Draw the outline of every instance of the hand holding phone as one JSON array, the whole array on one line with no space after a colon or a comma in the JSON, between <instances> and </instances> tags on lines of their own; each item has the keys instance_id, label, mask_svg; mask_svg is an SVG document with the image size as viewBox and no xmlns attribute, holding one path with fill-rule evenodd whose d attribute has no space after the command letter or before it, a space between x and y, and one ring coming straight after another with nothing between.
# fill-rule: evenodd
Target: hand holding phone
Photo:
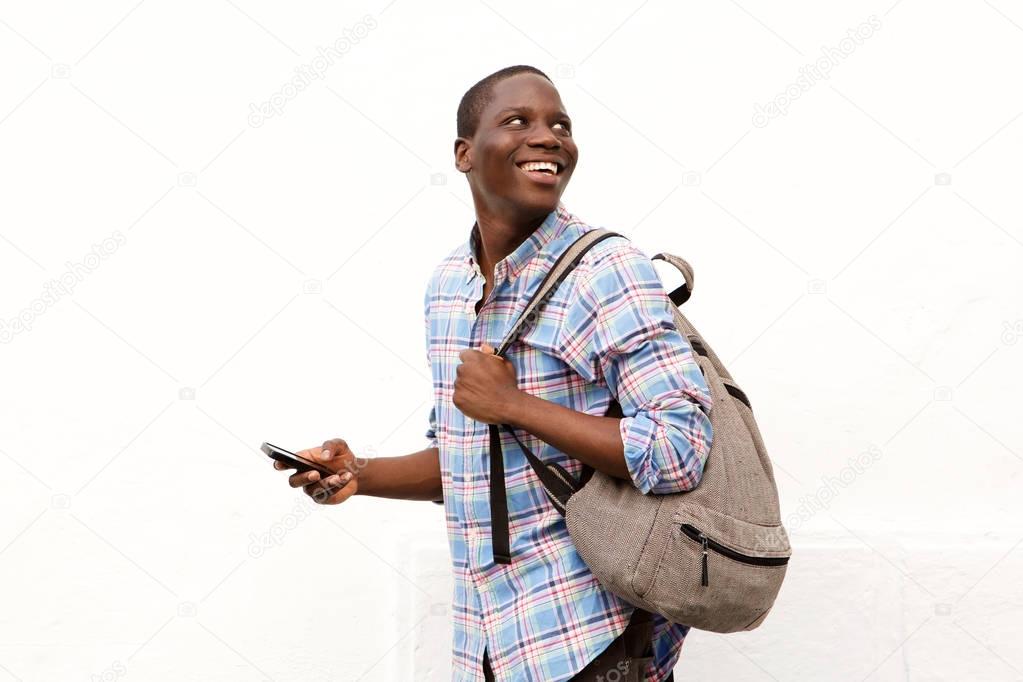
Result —
<instances>
[{"instance_id":1,"label":"hand holding phone","mask_svg":"<svg viewBox=\"0 0 1023 682\"><path fill-rule=\"evenodd\" d=\"M283 464L285 466L275 468L283 469L294 468L300 473L306 473L310 471L318 471L324 479L336 473L334 471L302 454L294 453L269 443L265 442L261 445L261 450L272 459Z\"/></svg>"},{"instance_id":2,"label":"hand holding phone","mask_svg":"<svg viewBox=\"0 0 1023 682\"><path fill-rule=\"evenodd\" d=\"M269 443L263 443L261 450L274 461L274 468L278 470L295 469L296 473L289 476L289 483L293 488L302 487L305 493L321 504L338 504L346 500L357 492L359 466L356 465L356 459L343 439L333 439L325 442L321 447L292 452Z\"/></svg>"}]
</instances>

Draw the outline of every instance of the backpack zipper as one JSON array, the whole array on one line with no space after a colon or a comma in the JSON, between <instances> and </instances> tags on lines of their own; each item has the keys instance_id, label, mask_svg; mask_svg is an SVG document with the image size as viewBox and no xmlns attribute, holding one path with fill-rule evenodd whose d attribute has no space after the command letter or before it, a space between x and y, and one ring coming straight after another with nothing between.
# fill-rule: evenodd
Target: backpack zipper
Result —
<instances>
[{"instance_id":1,"label":"backpack zipper","mask_svg":"<svg viewBox=\"0 0 1023 682\"><path fill-rule=\"evenodd\" d=\"M712 549L719 554L740 562L752 565L765 566L777 566L787 564L790 557L756 557L743 554L729 548L709 538L700 530L689 524L680 524L680 528L686 536L702 544L702 567L701 582L702 586L709 586L708 557L708 548Z\"/></svg>"},{"instance_id":2,"label":"backpack zipper","mask_svg":"<svg viewBox=\"0 0 1023 682\"><path fill-rule=\"evenodd\" d=\"M701 532L699 536L702 542L702 573L701 582L702 586L709 586L708 565L708 538Z\"/></svg>"}]
</instances>

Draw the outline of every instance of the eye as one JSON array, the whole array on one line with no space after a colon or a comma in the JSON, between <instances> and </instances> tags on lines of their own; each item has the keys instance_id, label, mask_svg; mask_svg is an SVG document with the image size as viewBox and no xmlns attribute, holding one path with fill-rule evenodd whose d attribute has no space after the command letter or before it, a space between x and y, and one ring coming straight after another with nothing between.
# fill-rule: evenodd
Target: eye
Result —
<instances>
[{"instance_id":1,"label":"eye","mask_svg":"<svg viewBox=\"0 0 1023 682\"><path fill-rule=\"evenodd\" d=\"M517 120L521 121L525 121L524 117L520 116L514 116L506 121L506 123L510 123Z\"/></svg>"},{"instance_id":2,"label":"eye","mask_svg":"<svg viewBox=\"0 0 1023 682\"><path fill-rule=\"evenodd\" d=\"M555 124L556 126L560 125L570 136L571 132L571 125L566 121L561 121Z\"/></svg>"}]
</instances>

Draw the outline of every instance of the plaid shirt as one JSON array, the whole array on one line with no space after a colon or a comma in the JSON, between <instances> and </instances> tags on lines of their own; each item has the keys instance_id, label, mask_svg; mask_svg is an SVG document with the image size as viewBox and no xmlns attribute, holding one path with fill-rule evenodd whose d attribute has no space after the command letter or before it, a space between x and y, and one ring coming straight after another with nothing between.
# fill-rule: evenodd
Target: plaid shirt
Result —
<instances>
[{"instance_id":1,"label":"plaid shirt","mask_svg":"<svg viewBox=\"0 0 1023 682\"><path fill-rule=\"evenodd\" d=\"M482 296L484 278L476 261L479 228L474 224L467 242L448 254L435 270L424 297L427 355L432 370L434 399L427 436L439 452L446 522L454 574L453 611L453 680L481 680L484 648L498 680L568 680L598 655L625 629L634 607L601 586L575 550L564 519L550 503L527 460L508 434L503 434L512 565L493 563L489 498L489 425L468 418L453 405L453 386L461 349L498 345L560 253L584 232L595 229L569 213L561 203L516 250L495 266L493 291L476 317L475 305ZM710 393L687 340L675 328L670 301L650 259L626 240L610 237L592 248L546 303L537 320L505 354L516 368L520 390L587 414L602 416L615 396L625 416L619 421L626 463L635 486L643 492L672 493L697 485L711 442ZM670 623L654 613L653 661L646 667L644 679L662 680L672 671L688 628ZM582 464L519 428L515 433L541 460L554 461L578 477Z\"/></svg>"}]
</instances>

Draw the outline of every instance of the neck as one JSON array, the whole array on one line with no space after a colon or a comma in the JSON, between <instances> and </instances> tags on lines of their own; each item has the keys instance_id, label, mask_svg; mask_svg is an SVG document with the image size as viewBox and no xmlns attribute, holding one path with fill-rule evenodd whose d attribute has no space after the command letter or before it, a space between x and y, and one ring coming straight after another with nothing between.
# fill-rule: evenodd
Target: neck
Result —
<instances>
[{"instance_id":1,"label":"neck","mask_svg":"<svg viewBox=\"0 0 1023 682\"><path fill-rule=\"evenodd\" d=\"M487 207L477 204L476 213L480 240L478 246L479 251L475 256L486 274L492 273L496 264L513 252L542 224L549 212L542 215L512 215L491 211ZM488 281L492 281L492 277L487 276Z\"/></svg>"}]
</instances>

